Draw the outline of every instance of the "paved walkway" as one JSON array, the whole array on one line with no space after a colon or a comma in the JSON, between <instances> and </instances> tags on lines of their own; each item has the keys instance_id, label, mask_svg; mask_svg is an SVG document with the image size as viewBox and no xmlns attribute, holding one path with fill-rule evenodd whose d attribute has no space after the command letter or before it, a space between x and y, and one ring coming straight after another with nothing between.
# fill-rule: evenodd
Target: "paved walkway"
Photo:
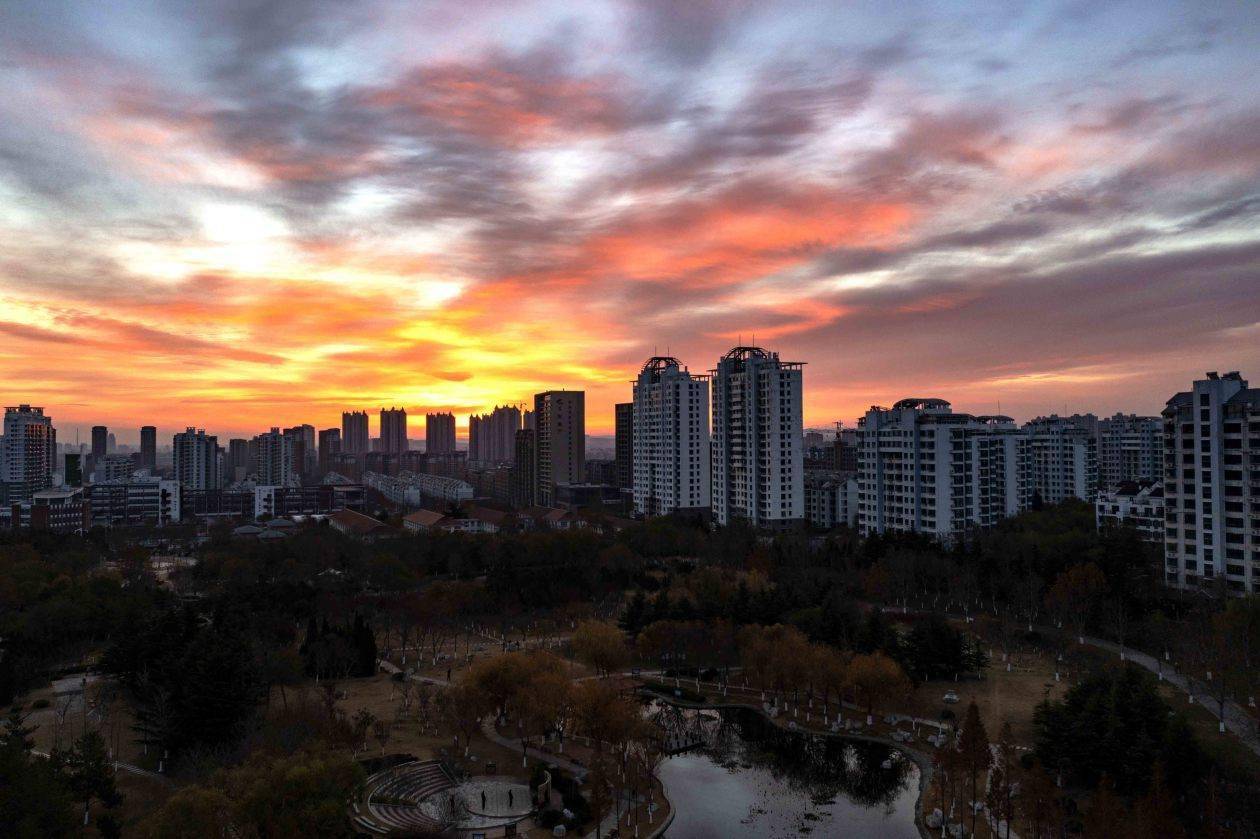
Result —
<instances>
[{"instance_id":1,"label":"paved walkway","mask_svg":"<svg viewBox=\"0 0 1260 839\"><path fill-rule=\"evenodd\" d=\"M1170 664L1163 663L1154 657L1141 651L1106 640L1090 636L1084 636L1078 640L1087 645L1108 651L1158 675L1163 679L1184 692L1220 721L1222 717L1218 704L1214 701L1201 680L1191 680ZM1238 737L1241 742L1255 753L1260 756L1260 725L1243 707L1233 700L1228 700L1225 705L1223 720L1226 730ZM1058 632L1062 630L1046 625L1036 625L1037 629L1047 632ZM967 620L964 615L947 613L946 617L959 620ZM883 611L893 614L901 607L883 607Z\"/></svg>"}]
</instances>

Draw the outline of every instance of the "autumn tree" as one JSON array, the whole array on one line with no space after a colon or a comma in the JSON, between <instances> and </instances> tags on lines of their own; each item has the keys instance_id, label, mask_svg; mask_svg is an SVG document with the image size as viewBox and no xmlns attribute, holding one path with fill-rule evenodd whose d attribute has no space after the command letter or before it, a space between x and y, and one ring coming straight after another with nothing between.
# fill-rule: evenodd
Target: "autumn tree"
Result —
<instances>
[{"instance_id":1,"label":"autumn tree","mask_svg":"<svg viewBox=\"0 0 1260 839\"><path fill-rule=\"evenodd\" d=\"M471 738L480 728L483 717L495 709L492 699L474 682L467 680L441 688L436 695L435 705L439 718L463 739L464 755L468 753Z\"/></svg>"},{"instance_id":2,"label":"autumn tree","mask_svg":"<svg viewBox=\"0 0 1260 839\"><path fill-rule=\"evenodd\" d=\"M1092 563L1081 563L1073 566L1060 574L1047 594L1047 607L1053 612L1063 615L1072 623L1079 643L1084 644L1084 633L1098 605L1098 601L1106 588L1106 580L1100 569Z\"/></svg>"},{"instance_id":3,"label":"autumn tree","mask_svg":"<svg viewBox=\"0 0 1260 839\"><path fill-rule=\"evenodd\" d=\"M911 689L911 684L901 667L893 660L881 652L855 656L848 666L848 682L855 689L867 708L867 725L873 724L875 709L887 702L906 695Z\"/></svg>"},{"instance_id":4,"label":"autumn tree","mask_svg":"<svg viewBox=\"0 0 1260 839\"><path fill-rule=\"evenodd\" d=\"M574 654L578 660L594 668L599 675L607 676L615 669L624 665L628 657L628 653L623 632L612 624L596 621L584 621L577 627L570 641Z\"/></svg>"}]
</instances>

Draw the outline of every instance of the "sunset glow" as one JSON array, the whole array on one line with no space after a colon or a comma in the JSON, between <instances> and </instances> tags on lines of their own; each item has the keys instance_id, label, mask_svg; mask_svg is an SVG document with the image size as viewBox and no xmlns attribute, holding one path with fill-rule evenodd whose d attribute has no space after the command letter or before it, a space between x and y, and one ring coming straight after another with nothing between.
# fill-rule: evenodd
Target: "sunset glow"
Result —
<instances>
[{"instance_id":1,"label":"sunset glow","mask_svg":"<svg viewBox=\"0 0 1260 839\"><path fill-rule=\"evenodd\" d=\"M1206 370L1260 368L1260 311L1260 64L1254 52L1260 21L1252 4L971 4L911 4L902 15L869 16L839 4L720 1L297 3L11 3L0 6L0 384L5 402L43 404L61 428L107 423L126 441L140 424L242 434L281 424L338 425L341 411L394 405L466 416L552 388L586 389L589 433L606 434L642 360L665 349L699 372L738 340L755 341L805 363L805 425L822 425L907 396L942 396L963 410L1028 416L1070 410L1157 412L1167 397Z\"/></svg>"}]
</instances>

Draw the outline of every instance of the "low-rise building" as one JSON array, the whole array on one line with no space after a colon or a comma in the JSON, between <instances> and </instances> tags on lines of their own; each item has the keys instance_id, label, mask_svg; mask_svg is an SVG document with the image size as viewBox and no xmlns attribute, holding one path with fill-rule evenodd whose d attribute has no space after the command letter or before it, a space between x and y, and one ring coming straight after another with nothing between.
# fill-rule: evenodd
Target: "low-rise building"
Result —
<instances>
[{"instance_id":1,"label":"low-rise building","mask_svg":"<svg viewBox=\"0 0 1260 839\"><path fill-rule=\"evenodd\" d=\"M1122 482L1109 492L1100 493L1095 505L1097 526L1100 530L1110 526L1132 526L1140 533L1145 541L1160 544L1164 541L1164 497L1162 484L1153 481L1141 482Z\"/></svg>"},{"instance_id":2,"label":"low-rise building","mask_svg":"<svg viewBox=\"0 0 1260 839\"><path fill-rule=\"evenodd\" d=\"M382 538L387 538L399 535L399 531L376 519L354 510L346 509L335 512L328 519L331 528L343 534L362 541L372 542Z\"/></svg>"},{"instance_id":3,"label":"low-rise building","mask_svg":"<svg viewBox=\"0 0 1260 839\"><path fill-rule=\"evenodd\" d=\"M405 506L420 507L426 498L447 502L456 503L472 500L474 493L473 487L464 481L440 475L421 473L402 472L393 476L367 471L363 477L364 485L378 492L391 502Z\"/></svg>"},{"instance_id":4,"label":"low-rise building","mask_svg":"<svg viewBox=\"0 0 1260 839\"><path fill-rule=\"evenodd\" d=\"M181 521L181 485L179 481L149 478L101 482L90 485L83 490L89 525L93 527L163 526Z\"/></svg>"}]
</instances>

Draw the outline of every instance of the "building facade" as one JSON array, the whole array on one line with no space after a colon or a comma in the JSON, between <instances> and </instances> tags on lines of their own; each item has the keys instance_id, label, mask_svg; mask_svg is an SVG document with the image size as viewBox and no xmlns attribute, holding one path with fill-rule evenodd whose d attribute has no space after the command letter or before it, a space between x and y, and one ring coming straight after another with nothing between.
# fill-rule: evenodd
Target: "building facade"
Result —
<instances>
[{"instance_id":1,"label":"building facade","mask_svg":"<svg viewBox=\"0 0 1260 839\"><path fill-rule=\"evenodd\" d=\"M92 484L84 489L84 502L90 527L162 526L178 522L181 517L181 485L178 481L155 478L145 478Z\"/></svg>"},{"instance_id":2,"label":"building facade","mask_svg":"<svg viewBox=\"0 0 1260 839\"><path fill-rule=\"evenodd\" d=\"M426 454L450 454L456 451L456 427L455 418L452 413L426 414Z\"/></svg>"},{"instance_id":3,"label":"building facade","mask_svg":"<svg viewBox=\"0 0 1260 839\"><path fill-rule=\"evenodd\" d=\"M1061 417L1052 415L1035 419L1023 426L1029 438L1029 480L1031 492L1045 504L1058 504L1070 498L1076 498L1092 504L1096 498L1098 485L1097 446L1097 429L1079 422L1076 417Z\"/></svg>"},{"instance_id":4,"label":"building facade","mask_svg":"<svg viewBox=\"0 0 1260 839\"><path fill-rule=\"evenodd\" d=\"M484 465L511 464L515 458L515 434L521 427L521 410L515 406L496 406L491 413L482 415L473 415L469 417L468 462Z\"/></svg>"},{"instance_id":5,"label":"building facade","mask_svg":"<svg viewBox=\"0 0 1260 839\"><path fill-rule=\"evenodd\" d=\"M1251 389L1238 372L1210 373L1193 383L1192 390L1174 395L1163 410L1164 431L1165 579L1169 585L1185 589L1222 587L1225 591L1238 595L1260 591L1260 389Z\"/></svg>"},{"instance_id":6,"label":"building facade","mask_svg":"<svg viewBox=\"0 0 1260 839\"><path fill-rule=\"evenodd\" d=\"M803 448L802 427L803 363L781 361L778 355L757 347L736 347L723 356L710 378L712 405L711 466L711 503L715 523L725 526L738 517L757 527L777 527L804 520Z\"/></svg>"},{"instance_id":7,"label":"building facade","mask_svg":"<svg viewBox=\"0 0 1260 839\"><path fill-rule=\"evenodd\" d=\"M382 408L379 415L380 429L380 451L390 454L399 455L409 449L407 426L407 415L404 408L394 408L386 409Z\"/></svg>"},{"instance_id":8,"label":"building facade","mask_svg":"<svg viewBox=\"0 0 1260 839\"><path fill-rule=\"evenodd\" d=\"M141 426L140 431L140 468L155 472L157 464L156 451L157 429L153 426Z\"/></svg>"},{"instance_id":9,"label":"building facade","mask_svg":"<svg viewBox=\"0 0 1260 839\"><path fill-rule=\"evenodd\" d=\"M1163 468L1163 449L1164 433L1162 417L1117 414L1098 421L1098 492L1114 490L1119 484L1157 481L1161 479Z\"/></svg>"},{"instance_id":10,"label":"building facade","mask_svg":"<svg viewBox=\"0 0 1260 839\"><path fill-rule=\"evenodd\" d=\"M632 421L633 471L632 483L635 513L647 516L668 514L680 510L696 510L710 507L709 418L709 382L706 376L693 376L676 358L656 356L646 362L633 386Z\"/></svg>"},{"instance_id":11,"label":"building facade","mask_svg":"<svg viewBox=\"0 0 1260 839\"><path fill-rule=\"evenodd\" d=\"M34 494L52 486L56 464L56 434L51 417L45 415L43 408L23 404L5 408L3 429L4 435L0 447L0 478L9 501L28 501Z\"/></svg>"},{"instance_id":12,"label":"building facade","mask_svg":"<svg viewBox=\"0 0 1260 839\"><path fill-rule=\"evenodd\" d=\"M634 402L615 404L615 434L614 443L615 481L617 486L627 489L632 489L633 485L634 465Z\"/></svg>"},{"instance_id":13,"label":"building facade","mask_svg":"<svg viewBox=\"0 0 1260 839\"><path fill-rule=\"evenodd\" d=\"M535 503L544 506L555 506L555 487L559 484L583 483L585 470L585 391L548 391L535 395L535 450L534 455Z\"/></svg>"},{"instance_id":14,"label":"building facade","mask_svg":"<svg viewBox=\"0 0 1260 839\"><path fill-rule=\"evenodd\" d=\"M189 427L183 432L173 435L173 461L175 481L191 489L202 490L218 488L221 484L219 449L217 442L217 437L206 434L205 430Z\"/></svg>"},{"instance_id":15,"label":"building facade","mask_svg":"<svg viewBox=\"0 0 1260 839\"><path fill-rule=\"evenodd\" d=\"M854 474L836 471L816 470L806 470L804 481L804 490L806 517L810 525L827 531L838 526L856 527L858 507L858 480Z\"/></svg>"},{"instance_id":16,"label":"building facade","mask_svg":"<svg viewBox=\"0 0 1260 839\"><path fill-rule=\"evenodd\" d=\"M1110 527L1128 526L1135 528L1145 541L1161 545L1164 540L1164 526L1165 510L1162 483L1149 481L1142 484L1131 482L1122 482L1110 491L1100 492L1095 504L1096 524L1100 530Z\"/></svg>"},{"instance_id":17,"label":"building facade","mask_svg":"<svg viewBox=\"0 0 1260 839\"><path fill-rule=\"evenodd\" d=\"M1010 417L955 414L947 401L940 399L904 399L890 408L874 407L859 421L858 528L863 535L888 532L923 532L949 543L962 538L970 527L988 527L1028 507L1027 470L1028 440Z\"/></svg>"},{"instance_id":18,"label":"building facade","mask_svg":"<svg viewBox=\"0 0 1260 839\"><path fill-rule=\"evenodd\" d=\"M369 420L367 411L342 412L342 452L349 454L359 456L367 453L370 449Z\"/></svg>"},{"instance_id":19,"label":"building facade","mask_svg":"<svg viewBox=\"0 0 1260 839\"><path fill-rule=\"evenodd\" d=\"M279 486L297 486L301 484L299 473L298 449L299 438L295 435L282 433L279 428L273 427L268 433L262 434L254 438L256 446L256 461L252 471L260 485Z\"/></svg>"}]
</instances>

